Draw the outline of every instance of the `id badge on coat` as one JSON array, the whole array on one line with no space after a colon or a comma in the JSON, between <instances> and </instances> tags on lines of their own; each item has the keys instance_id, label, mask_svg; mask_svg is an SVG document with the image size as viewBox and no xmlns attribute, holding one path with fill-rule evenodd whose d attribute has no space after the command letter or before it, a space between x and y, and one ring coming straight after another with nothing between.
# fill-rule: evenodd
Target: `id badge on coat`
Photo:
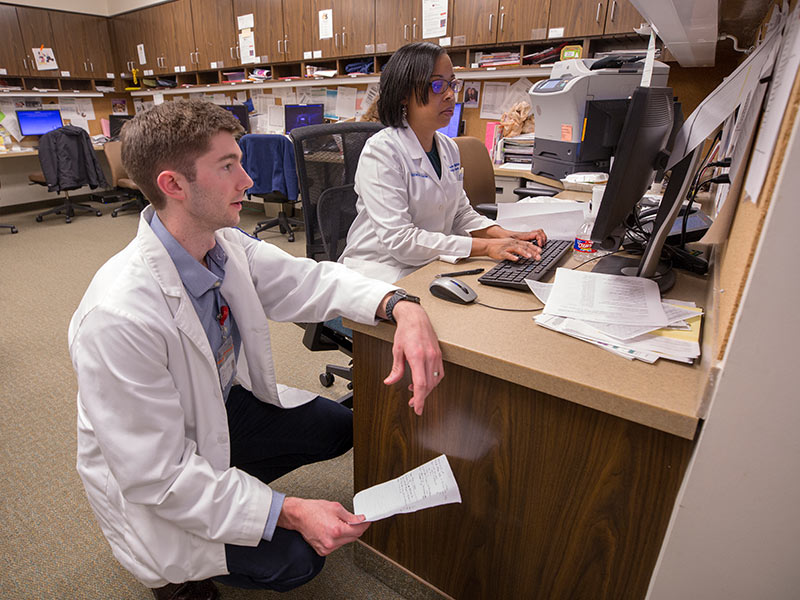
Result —
<instances>
[{"instance_id":1,"label":"id badge on coat","mask_svg":"<svg viewBox=\"0 0 800 600\"><path fill-rule=\"evenodd\" d=\"M224 338L216 356L216 362L221 386L224 391L233 378L235 367L235 354L232 336L228 336Z\"/></svg>"}]
</instances>

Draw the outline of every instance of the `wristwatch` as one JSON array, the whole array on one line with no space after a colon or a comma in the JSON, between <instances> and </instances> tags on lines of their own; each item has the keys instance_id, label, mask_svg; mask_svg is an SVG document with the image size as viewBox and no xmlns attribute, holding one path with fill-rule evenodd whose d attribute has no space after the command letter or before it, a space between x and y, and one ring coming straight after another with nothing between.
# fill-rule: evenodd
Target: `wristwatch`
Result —
<instances>
[{"instance_id":1,"label":"wristwatch","mask_svg":"<svg viewBox=\"0 0 800 600\"><path fill-rule=\"evenodd\" d=\"M405 290L401 289L397 289L387 302L385 307L386 317L390 322L397 323L393 315L393 310L396 304L401 301L408 301L420 304L420 298L410 294Z\"/></svg>"}]
</instances>

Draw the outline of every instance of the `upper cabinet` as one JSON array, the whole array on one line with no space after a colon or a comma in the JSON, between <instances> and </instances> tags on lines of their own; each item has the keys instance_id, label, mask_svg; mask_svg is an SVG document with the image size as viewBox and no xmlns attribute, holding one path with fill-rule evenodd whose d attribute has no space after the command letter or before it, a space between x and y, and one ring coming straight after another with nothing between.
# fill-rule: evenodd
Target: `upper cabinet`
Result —
<instances>
[{"instance_id":1,"label":"upper cabinet","mask_svg":"<svg viewBox=\"0 0 800 600\"><path fill-rule=\"evenodd\" d=\"M191 0L192 21L194 37L196 68L200 70L221 68L233 66L239 64L239 59L237 55L238 43L234 23L233 5L230 0Z\"/></svg>"},{"instance_id":2,"label":"upper cabinet","mask_svg":"<svg viewBox=\"0 0 800 600\"><path fill-rule=\"evenodd\" d=\"M30 73L29 69L31 65L30 58L24 48L17 17L16 8L10 5L0 4L0 41L0 74L16 76L25 75Z\"/></svg>"},{"instance_id":3,"label":"upper cabinet","mask_svg":"<svg viewBox=\"0 0 800 600\"><path fill-rule=\"evenodd\" d=\"M105 78L114 69L110 54L110 39L107 19L90 15L61 12L50 12L50 22L55 44L55 54L60 71L66 76L77 77Z\"/></svg>"},{"instance_id":4,"label":"upper cabinet","mask_svg":"<svg viewBox=\"0 0 800 600\"><path fill-rule=\"evenodd\" d=\"M257 63L277 63L303 60L303 50L311 51L309 43L313 36L312 27L312 0L233 0L235 27L238 41L238 17L253 14L253 36ZM237 54L241 64L241 48Z\"/></svg>"},{"instance_id":5,"label":"upper cabinet","mask_svg":"<svg viewBox=\"0 0 800 600\"><path fill-rule=\"evenodd\" d=\"M587 2L580 0L565 0L551 3L549 29L554 37L578 37L592 35L632 33L634 28L638 26L644 21L629 0L601 0L594 2Z\"/></svg>"},{"instance_id":6,"label":"upper cabinet","mask_svg":"<svg viewBox=\"0 0 800 600\"><path fill-rule=\"evenodd\" d=\"M42 9L17 6L16 9L23 49L28 64L29 74L40 74L45 77L60 77L59 69L44 68L40 69L36 62L33 51L34 48L52 48L55 56L56 46L50 23L49 11ZM56 56L56 63L59 61Z\"/></svg>"},{"instance_id":7,"label":"upper cabinet","mask_svg":"<svg viewBox=\"0 0 800 600\"><path fill-rule=\"evenodd\" d=\"M452 43L457 46L489 44L508 42L519 42L540 39L547 37L548 14L551 0L455 0L453 19L453 32Z\"/></svg>"},{"instance_id":8,"label":"upper cabinet","mask_svg":"<svg viewBox=\"0 0 800 600\"><path fill-rule=\"evenodd\" d=\"M374 48L375 18L375 3L367 3L357 0L314 0L314 29L313 50L321 51L323 58L349 56L365 54L367 47Z\"/></svg>"},{"instance_id":9,"label":"upper cabinet","mask_svg":"<svg viewBox=\"0 0 800 600\"><path fill-rule=\"evenodd\" d=\"M446 17L439 15L437 23L435 15L427 15L430 24L436 25L434 35L424 36L428 31L423 25L423 7L425 3L419 0L375 0L375 52L379 53L392 52L408 43L423 41L438 43L440 39L450 37L453 29L453 0L449 0ZM444 20L444 32L440 30Z\"/></svg>"}]
</instances>

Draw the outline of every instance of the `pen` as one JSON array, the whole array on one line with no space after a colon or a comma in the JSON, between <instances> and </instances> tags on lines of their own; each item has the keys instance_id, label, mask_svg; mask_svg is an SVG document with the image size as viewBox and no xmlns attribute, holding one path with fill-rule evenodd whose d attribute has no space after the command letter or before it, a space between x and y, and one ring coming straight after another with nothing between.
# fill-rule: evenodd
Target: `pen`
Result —
<instances>
[{"instance_id":1,"label":"pen","mask_svg":"<svg viewBox=\"0 0 800 600\"><path fill-rule=\"evenodd\" d=\"M435 278L448 277L453 277L465 275L473 275L478 274L483 272L485 270L482 268L476 268L476 269L454 272L448 273L444 273L435 275Z\"/></svg>"}]
</instances>

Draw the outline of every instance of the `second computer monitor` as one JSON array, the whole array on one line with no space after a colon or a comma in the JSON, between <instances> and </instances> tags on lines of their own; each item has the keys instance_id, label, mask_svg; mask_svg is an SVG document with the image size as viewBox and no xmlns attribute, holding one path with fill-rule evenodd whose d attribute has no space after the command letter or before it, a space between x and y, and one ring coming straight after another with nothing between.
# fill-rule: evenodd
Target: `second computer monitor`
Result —
<instances>
[{"instance_id":1,"label":"second computer monitor","mask_svg":"<svg viewBox=\"0 0 800 600\"><path fill-rule=\"evenodd\" d=\"M245 130L246 133L250 133L250 125L247 107L241 104L235 105L220 105L220 107L227 110L233 114L237 119Z\"/></svg>"},{"instance_id":2,"label":"second computer monitor","mask_svg":"<svg viewBox=\"0 0 800 600\"><path fill-rule=\"evenodd\" d=\"M463 103L456 103L454 106L454 111L447 126L443 127L438 130L448 137L453 138L457 137L461 133L462 117L462 113Z\"/></svg>"},{"instance_id":3,"label":"second computer monitor","mask_svg":"<svg viewBox=\"0 0 800 600\"><path fill-rule=\"evenodd\" d=\"M284 107L285 121L285 133L290 133L294 128L310 125L322 124L324 121L324 104L289 104Z\"/></svg>"},{"instance_id":4,"label":"second computer monitor","mask_svg":"<svg viewBox=\"0 0 800 600\"><path fill-rule=\"evenodd\" d=\"M113 140L119 139L122 127L128 121L134 118L132 115L123 115L113 114L109 116L109 137Z\"/></svg>"},{"instance_id":5,"label":"second computer monitor","mask_svg":"<svg viewBox=\"0 0 800 600\"><path fill-rule=\"evenodd\" d=\"M43 135L53 130L61 128L63 124L59 110L24 110L20 111L15 111L20 129L20 133L25 136Z\"/></svg>"}]
</instances>

